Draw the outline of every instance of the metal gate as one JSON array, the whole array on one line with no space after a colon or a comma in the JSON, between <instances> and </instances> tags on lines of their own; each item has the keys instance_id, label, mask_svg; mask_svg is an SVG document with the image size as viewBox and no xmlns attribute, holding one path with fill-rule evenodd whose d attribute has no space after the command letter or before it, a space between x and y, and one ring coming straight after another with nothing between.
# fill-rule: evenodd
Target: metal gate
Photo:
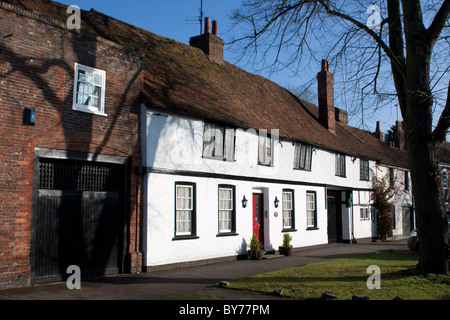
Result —
<instances>
[{"instance_id":1,"label":"metal gate","mask_svg":"<svg viewBox=\"0 0 450 320\"><path fill-rule=\"evenodd\" d=\"M123 258L124 203L125 166L120 164L61 159L39 158L38 165L38 196L34 222L34 233L32 266L33 282L41 282L59 280L66 278L67 267L71 265L79 266L84 276L97 275L119 272Z\"/></svg>"}]
</instances>

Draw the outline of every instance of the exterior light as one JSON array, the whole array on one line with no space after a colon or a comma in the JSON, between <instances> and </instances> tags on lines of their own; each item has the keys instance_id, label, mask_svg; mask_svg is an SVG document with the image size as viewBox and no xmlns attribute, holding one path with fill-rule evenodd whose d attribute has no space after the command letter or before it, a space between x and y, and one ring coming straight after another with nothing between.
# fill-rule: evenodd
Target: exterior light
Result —
<instances>
[{"instance_id":1,"label":"exterior light","mask_svg":"<svg viewBox=\"0 0 450 320\"><path fill-rule=\"evenodd\" d=\"M278 198L276 197L275 196L275 201L274 202L275 208L278 208L279 202Z\"/></svg>"},{"instance_id":2,"label":"exterior light","mask_svg":"<svg viewBox=\"0 0 450 320\"><path fill-rule=\"evenodd\" d=\"M242 200L242 204L243 208L246 208L248 200L244 197L246 196L244 195Z\"/></svg>"}]
</instances>

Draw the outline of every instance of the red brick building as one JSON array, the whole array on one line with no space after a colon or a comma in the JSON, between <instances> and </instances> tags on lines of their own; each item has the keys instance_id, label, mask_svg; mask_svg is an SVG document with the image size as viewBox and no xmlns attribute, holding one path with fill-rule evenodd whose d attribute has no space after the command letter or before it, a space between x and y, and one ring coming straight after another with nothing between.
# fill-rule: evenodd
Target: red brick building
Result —
<instances>
[{"instance_id":1,"label":"red brick building","mask_svg":"<svg viewBox=\"0 0 450 320\"><path fill-rule=\"evenodd\" d=\"M79 265L84 272L90 274L139 270L140 256L139 228L141 208L140 182L137 168L141 165L139 119L140 95L142 88L142 59L139 53L83 30L69 30L63 21L67 16L65 6L49 1L0 1L0 287L25 286L38 282L65 278L67 265Z\"/></svg>"}]
</instances>

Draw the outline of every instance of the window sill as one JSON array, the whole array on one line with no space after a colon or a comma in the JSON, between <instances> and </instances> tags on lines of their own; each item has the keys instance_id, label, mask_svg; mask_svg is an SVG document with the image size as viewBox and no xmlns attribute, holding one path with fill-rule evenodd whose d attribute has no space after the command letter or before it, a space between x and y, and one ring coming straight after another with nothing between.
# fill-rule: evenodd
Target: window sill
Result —
<instances>
[{"instance_id":1,"label":"window sill","mask_svg":"<svg viewBox=\"0 0 450 320\"><path fill-rule=\"evenodd\" d=\"M272 167L272 164L270 164L258 163L259 166L270 167Z\"/></svg>"},{"instance_id":2,"label":"window sill","mask_svg":"<svg viewBox=\"0 0 450 320\"><path fill-rule=\"evenodd\" d=\"M184 240L188 240L197 239L199 238L199 236L193 235L186 235L182 236L174 236L172 239L172 241Z\"/></svg>"},{"instance_id":3,"label":"window sill","mask_svg":"<svg viewBox=\"0 0 450 320\"><path fill-rule=\"evenodd\" d=\"M228 162L232 163L237 161L235 159L229 160L223 157L214 157L206 156L202 156L203 159L219 161L224 162Z\"/></svg>"},{"instance_id":4,"label":"window sill","mask_svg":"<svg viewBox=\"0 0 450 320\"><path fill-rule=\"evenodd\" d=\"M311 169L307 169L299 168L294 167L293 169L295 170L308 172L312 172L312 170Z\"/></svg>"},{"instance_id":5,"label":"window sill","mask_svg":"<svg viewBox=\"0 0 450 320\"><path fill-rule=\"evenodd\" d=\"M294 228L285 228L287 229L282 229L281 233L282 231L282 233L287 232L295 232L298 230Z\"/></svg>"},{"instance_id":6,"label":"window sill","mask_svg":"<svg viewBox=\"0 0 450 320\"><path fill-rule=\"evenodd\" d=\"M240 234L239 233L233 232L222 232L224 233L219 233L215 236L218 237L236 236Z\"/></svg>"},{"instance_id":7,"label":"window sill","mask_svg":"<svg viewBox=\"0 0 450 320\"><path fill-rule=\"evenodd\" d=\"M343 175L335 174L336 177L345 178L347 178L346 175Z\"/></svg>"},{"instance_id":8,"label":"window sill","mask_svg":"<svg viewBox=\"0 0 450 320\"><path fill-rule=\"evenodd\" d=\"M107 114L103 112L97 110L97 111L89 109L88 107L84 106L73 105L72 108L72 110L83 112L91 114L93 114L101 116L107 117Z\"/></svg>"},{"instance_id":9,"label":"window sill","mask_svg":"<svg viewBox=\"0 0 450 320\"><path fill-rule=\"evenodd\" d=\"M307 227L306 229L307 231L314 230L319 230L319 228L317 227Z\"/></svg>"}]
</instances>

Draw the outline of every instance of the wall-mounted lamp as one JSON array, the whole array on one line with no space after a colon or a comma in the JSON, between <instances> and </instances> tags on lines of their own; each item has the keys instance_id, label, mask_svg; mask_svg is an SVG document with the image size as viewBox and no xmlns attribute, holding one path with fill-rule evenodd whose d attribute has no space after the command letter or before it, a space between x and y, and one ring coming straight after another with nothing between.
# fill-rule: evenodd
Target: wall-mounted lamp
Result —
<instances>
[{"instance_id":1,"label":"wall-mounted lamp","mask_svg":"<svg viewBox=\"0 0 450 320\"><path fill-rule=\"evenodd\" d=\"M246 196L244 194L242 201L242 207L245 208L246 208L248 200L244 197Z\"/></svg>"},{"instance_id":2,"label":"wall-mounted lamp","mask_svg":"<svg viewBox=\"0 0 450 320\"><path fill-rule=\"evenodd\" d=\"M279 202L278 198L276 196L274 202L275 208L278 208Z\"/></svg>"}]
</instances>

